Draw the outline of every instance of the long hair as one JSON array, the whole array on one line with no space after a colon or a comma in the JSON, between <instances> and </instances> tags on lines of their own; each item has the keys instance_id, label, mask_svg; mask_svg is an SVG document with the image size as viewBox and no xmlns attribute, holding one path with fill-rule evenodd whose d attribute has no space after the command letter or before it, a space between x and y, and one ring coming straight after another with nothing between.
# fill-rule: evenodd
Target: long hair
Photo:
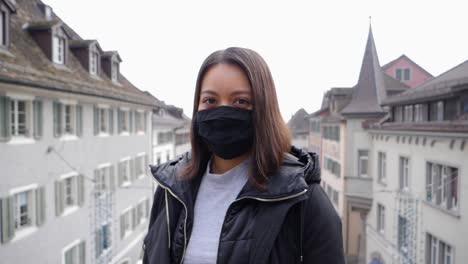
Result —
<instances>
[{"instance_id":1,"label":"long hair","mask_svg":"<svg viewBox=\"0 0 468 264\"><path fill-rule=\"evenodd\" d=\"M252 95L253 107L252 111L254 134L252 152L252 164L250 164L249 177L249 181L257 188L262 189L266 187L265 182L272 173L276 172L283 162L284 153L290 149L291 143L289 131L286 126L280 112L274 82L269 69L263 58L255 51L249 49L234 47L223 50L219 50L209 55L203 63L199 71L196 83L191 128L191 158L182 173L182 177L191 178L200 176L205 172L208 161L211 156L211 152L198 134L195 125L195 119L199 103L201 90L201 86L205 73L212 67L218 64L227 64L236 65L242 69L249 81L252 91Z\"/></svg>"}]
</instances>

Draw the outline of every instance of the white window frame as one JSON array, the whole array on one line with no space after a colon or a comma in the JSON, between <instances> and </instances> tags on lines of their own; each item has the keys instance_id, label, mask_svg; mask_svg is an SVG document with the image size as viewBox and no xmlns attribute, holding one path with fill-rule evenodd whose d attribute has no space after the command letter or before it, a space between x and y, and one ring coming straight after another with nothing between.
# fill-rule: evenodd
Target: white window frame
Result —
<instances>
[{"instance_id":1,"label":"white window frame","mask_svg":"<svg viewBox=\"0 0 468 264\"><path fill-rule=\"evenodd\" d=\"M118 81L119 69L119 64L116 59L112 59L111 64L111 80L115 83L119 82Z\"/></svg>"},{"instance_id":2,"label":"white window frame","mask_svg":"<svg viewBox=\"0 0 468 264\"><path fill-rule=\"evenodd\" d=\"M402 173L403 174L399 177L402 182L400 184L401 190L408 191L410 188L410 174L409 176L410 170L410 162L408 157L404 156L400 156L399 159L399 166L403 166L400 168L400 173Z\"/></svg>"},{"instance_id":3,"label":"white window frame","mask_svg":"<svg viewBox=\"0 0 468 264\"><path fill-rule=\"evenodd\" d=\"M53 61L54 63L63 65L65 62L66 49L65 48L65 37L57 34L54 34L53 39Z\"/></svg>"},{"instance_id":4,"label":"white window frame","mask_svg":"<svg viewBox=\"0 0 468 264\"><path fill-rule=\"evenodd\" d=\"M361 177L365 178L369 177L369 150L365 149L359 149L358 152L358 176ZM367 165L366 168L366 174L362 174L362 167L363 169L362 163L365 159ZM367 154L366 156L360 155L360 154L364 152L368 153Z\"/></svg>"},{"instance_id":5,"label":"white window frame","mask_svg":"<svg viewBox=\"0 0 468 264\"><path fill-rule=\"evenodd\" d=\"M129 236L133 232L132 225L132 207L127 207L129 208L124 209L121 214L122 215L124 216L124 222L125 220L124 227L125 227L124 232L125 230L124 235L122 238L122 240ZM120 219L122 219L121 217Z\"/></svg>"},{"instance_id":6,"label":"white window frame","mask_svg":"<svg viewBox=\"0 0 468 264\"><path fill-rule=\"evenodd\" d=\"M411 81L412 77L411 79L412 72L410 67L397 67L399 68L395 68L395 79L396 79L402 82ZM408 70L408 79L405 79L405 70ZM401 73L401 79L398 79L397 72L400 71Z\"/></svg>"},{"instance_id":7,"label":"white window frame","mask_svg":"<svg viewBox=\"0 0 468 264\"><path fill-rule=\"evenodd\" d=\"M81 260L80 258L79 245L85 241L79 239L77 240L76 240L62 249L62 262L60 263L66 264L66 255L68 251L72 250L76 251L75 259L74 260L72 264L76 264L85 263L86 260Z\"/></svg>"},{"instance_id":8,"label":"white window frame","mask_svg":"<svg viewBox=\"0 0 468 264\"><path fill-rule=\"evenodd\" d=\"M429 165L430 173L430 183L427 182L428 179L426 177L426 196L428 191L430 191L430 199L426 197L426 201L434 205L450 212L458 213L460 206L460 171L458 167L443 164L438 162L426 161ZM456 176L456 186L457 190L448 190L448 184L453 181L452 177L455 169L457 173ZM436 186L437 167L440 167L440 185ZM448 199L453 198L453 193L457 193L456 201L451 201L451 208L448 208ZM440 188L440 203L437 203L437 194Z\"/></svg>"},{"instance_id":9,"label":"white window frame","mask_svg":"<svg viewBox=\"0 0 468 264\"><path fill-rule=\"evenodd\" d=\"M14 125L12 116L12 112L10 111L10 123L6 125L10 126L11 136L11 140L7 143L12 144L34 143L35 141L33 137L33 117L34 119L33 110L33 104L34 96L26 94L19 93L15 93L7 92L6 96L10 98L10 105L8 106L11 110L11 105L13 101L25 101L26 105L26 114L25 118L26 128L29 133L23 134L14 134L12 129L11 129Z\"/></svg>"},{"instance_id":10,"label":"white window frame","mask_svg":"<svg viewBox=\"0 0 468 264\"><path fill-rule=\"evenodd\" d=\"M99 173L98 178L99 179L95 179L95 187L96 191L100 193L100 197L104 196L108 190L109 192L111 187L110 184L110 176L112 163L106 163L106 164L102 164L98 166Z\"/></svg>"},{"instance_id":11,"label":"white window frame","mask_svg":"<svg viewBox=\"0 0 468 264\"><path fill-rule=\"evenodd\" d=\"M429 252L426 253L426 257L428 257L431 259L427 259L426 262L432 264L454 264L455 251L453 245L449 244L435 236L430 233L426 233L427 240L425 240L429 243L428 248L429 248ZM441 256L440 257L440 253L441 253L445 254L442 256L442 262L439 261ZM440 248L443 247L443 250ZM450 261L448 259L449 257Z\"/></svg>"},{"instance_id":12,"label":"white window frame","mask_svg":"<svg viewBox=\"0 0 468 264\"><path fill-rule=\"evenodd\" d=\"M144 110L138 110L136 111L135 112L135 131L139 134L144 134L145 132L145 126L144 122L146 122L144 112Z\"/></svg>"},{"instance_id":13,"label":"white window frame","mask_svg":"<svg viewBox=\"0 0 468 264\"><path fill-rule=\"evenodd\" d=\"M120 163L123 164L125 172L125 179L122 179L121 186L121 187L125 187L131 185L131 166L130 168L131 157L126 157L122 159L121 158ZM118 172L118 177L120 177L122 176L121 171ZM122 168L121 166L120 169Z\"/></svg>"},{"instance_id":14,"label":"white window frame","mask_svg":"<svg viewBox=\"0 0 468 264\"><path fill-rule=\"evenodd\" d=\"M0 46L6 47L7 45L7 37L6 35L8 31L7 28L7 23L9 23L8 20L7 22L8 17L7 13L3 10L0 10ZM4 23L5 21L6 23ZM5 39L4 37L5 35Z\"/></svg>"},{"instance_id":15,"label":"white window frame","mask_svg":"<svg viewBox=\"0 0 468 264\"><path fill-rule=\"evenodd\" d=\"M122 123L118 125L120 126L121 130L120 134L123 135L129 135L130 131L130 109L128 108L120 108L121 113L121 120L117 120Z\"/></svg>"},{"instance_id":16,"label":"white window frame","mask_svg":"<svg viewBox=\"0 0 468 264\"><path fill-rule=\"evenodd\" d=\"M62 215L67 215L72 212L78 209L79 207L78 198L79 200L78 193L78 179L79 173L75 172L70 172L72 173L65 174L60 177L60 179L63 183L63 194L64 202L63 200L64 209ZM73 199L73 203L69 204L67 201L67 180L71 180L71 185L72 183L71 190L71 199Z\"/></svg>"},{"instance_id":17,"label":"white window frame","mask_svg":"<svg viewBox=\"0 0 468 264\"><path fill-rule=\"evenodd\" d=\"M146 174L146 153L144 152L137 154L135 167L136 178L143 178Z\"/></svg>"},{"instance_id":18,"label":"white window frame","mask_svg":"<svg viewBox=\"0 0 468 264\"><path fill-rule=\"evenodd\" d=\"M379 203L377 203L377 230L380 234L384 234L385 232L385 206Z\"/></svg>"},{"instance_id":19,"label":"white window frame","mask_svg":"<svg viewBox=\"0 0 468 264\"><path fill-rule=\"evenodd\" d=\"M36 221L36 197L35 192L38 188L38 184L31 184L29 185L15 188L9 191L14 200L13 203L14 208L13 211L14 216L13 217L14 224L15 234L12 241L18 240L25 236L26 236L33 232L37 230ZM28 201L28 214L30 223L29 225L18 228L16 224L17 219L18 215L17 216L18 211L17 204L17 195L23 193L26 192L29 194Z\"/></svg>"},{"instance_id":20,"label":"white window frame","mask_svg":"<svg viewBox=\"0 0 468 264\"><path fill-rule=\"evenodd\" d=\"M89 58L89 70L91 75L98 75L99 59L99 54L95 45L91 45L90 47Z\"/></svg>"},{"instance_id":21,"label":"white window frame","mask_svg":"<svg viewBox=\"0 0 468 264\"><path fill-rule=\"evenodd\" d=\"M143 198L143 199L139 201L136 208L137 212L137 219L138 223L136 224L141 224L145 222L148 218L149 216L148 212L147 203L148 199L147 198Z\"/></svg>"},{"instance_id":22,"label":"white window frame","mask_svg":"<svg viewBox=\"0 0 468 264\"><path fill-rule=\"evenodd\" d=\"M381 151L379 151L378 154L378 180L383 183L386 183L387 178L386 175L387 168L386 159L386 153Z\"/></svg>"}]
</instances>

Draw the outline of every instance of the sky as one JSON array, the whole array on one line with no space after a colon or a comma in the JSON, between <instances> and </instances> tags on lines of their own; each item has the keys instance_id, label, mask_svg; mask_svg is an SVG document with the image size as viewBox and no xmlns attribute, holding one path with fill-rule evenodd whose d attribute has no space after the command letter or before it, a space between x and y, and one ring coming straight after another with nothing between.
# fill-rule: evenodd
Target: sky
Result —
<instances>
[{"instance_id":1,"label":"sky","mask_svg":"<svg viewBox=\"0 0 468 264\"><path fill-rule=\"evenodd\" d=\"M468 1L411 1L403 0L381 1L338 1L334 0L320 1L301 1L249 0L227 1L220 0L166 1L82 0L78 1L60 0L42 0L52 7L55 13L85 39L97 39L104 50L117 50L122 58L121 73L142 91L146 90L167 103L182 107L188 116L192 115L194 89L198 70L205 58L214 51L233 46L249 48L258 52L266 61L273 75L282 114L286 122L298 109L303 108L309 113L319 109L324 91L334 87L351 87L357 82L371 19L373 33L381 66L404 54L436 76L468 59L468 17L466 13Z\"/></svg>"}]
</instances>

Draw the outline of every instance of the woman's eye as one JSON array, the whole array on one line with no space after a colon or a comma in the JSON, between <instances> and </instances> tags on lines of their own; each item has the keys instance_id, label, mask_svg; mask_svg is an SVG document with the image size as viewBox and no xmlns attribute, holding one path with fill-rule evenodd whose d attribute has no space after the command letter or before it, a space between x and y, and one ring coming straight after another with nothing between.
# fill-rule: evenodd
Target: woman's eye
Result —
<instances>
[{"instance_id":1,"label":"woman's eye","mask_svg":"<svg viewBox=\"0 0 468 264\"><path fill-rule=\"evenodd\" d=\"M250 103L251 102L247 99L241 98L239 98L235 100L235 103L241 105L249 105Z\"/></svg>"},{"instance_id":2,"label":"woman's eye","mask_svg":"<svg viewBox=\"0 0 468 264\"><path fill-rule=\"evenodd\" d=\"M211 104L215 103L215 100L212 98L204 98L202 102L206 104Z\"/></svg>"}]
</instances>

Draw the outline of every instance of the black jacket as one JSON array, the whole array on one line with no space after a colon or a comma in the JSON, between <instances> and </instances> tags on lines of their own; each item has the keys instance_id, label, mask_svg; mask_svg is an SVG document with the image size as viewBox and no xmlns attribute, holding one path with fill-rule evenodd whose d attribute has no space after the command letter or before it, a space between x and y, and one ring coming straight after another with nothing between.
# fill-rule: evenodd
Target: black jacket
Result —
<instances>
[{"instance_id":1,"label":"black jacket","mask_svg":"<svg viewBox=\"0 0 468 264\"><path fill-rule=\"evenodd\" d=\"M305 152L293 147L290 153L285 154L284 161L278 172L270 177L265 191L260 191L254 188L247 182L236 199L228 208L221 231L218 253L217 263L227 264L256 263L302 263L327 264L344 264L341 221L330 201L320 186L320 171L316 154ZM148 232L144 239L144 254L143 263L148 264L181 263L183 259L192 228L195 200L201 177L188 181L175 178L175 172L185 164L189 157L189 153L159 166L150 166L152 174L159 185L154 197Z\"/></svg>"}]
</instances>

